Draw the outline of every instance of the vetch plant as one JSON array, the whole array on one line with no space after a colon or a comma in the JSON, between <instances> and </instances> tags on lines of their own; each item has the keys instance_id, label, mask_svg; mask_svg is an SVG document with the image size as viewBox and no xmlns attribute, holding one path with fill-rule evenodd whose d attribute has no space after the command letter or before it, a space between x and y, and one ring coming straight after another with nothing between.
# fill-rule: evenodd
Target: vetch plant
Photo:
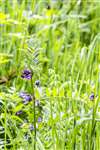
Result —
<instances>
[{"instance_id":1,"label":"vetch plant","mask_svg":"<svg viewBox=\"0 0 100 150\"><path fill-rule=\"evenodd\" d=\"M24 104L28 103L27 102L27 101L31 101L32 99L33 103L33 113L34 117L33 115L34 119L33 118L34 122L34 150L36 150L36 118L35 105L35 96L33 84L33 78L32 80L33 75L32 77L33 73L32 70L26 69L22 72L21 78L22 77L24 79L30 80L31 82L30 81L31 87L32 96L29 95L25 93L20 93L20 95L23 99L24 97Z\"/></svg>"},{"instance_id":2,"label":"vetch plant","mask_svg":"<svg viewBox=\"0 0 100 150\"><path fill-rule=\"evenodd\" d=\"M80 150L100 150L100 32L100 27L99 23L100 19L100 2L96 0L91 1L81 0L25 0L0 0L0 76L0 149L11 150Z\"/></svg>"}]
</instances>

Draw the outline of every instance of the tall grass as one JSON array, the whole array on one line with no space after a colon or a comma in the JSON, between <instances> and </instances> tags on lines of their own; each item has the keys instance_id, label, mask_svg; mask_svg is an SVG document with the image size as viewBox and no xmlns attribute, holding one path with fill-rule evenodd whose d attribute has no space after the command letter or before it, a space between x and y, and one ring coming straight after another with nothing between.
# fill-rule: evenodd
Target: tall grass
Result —
<instances>
[{"instance_id":1,"label":"tall grass","mask_svg":"<svg viewBox=\"0 0 100 150\"><path fill-rule=\"evenodd\" d=\"M0 149L23 150L96 150L100 150L100 100L99 102L100 94L100 43L100 4L99 0L81 1L83 0L26 0L0 0L0 67L0 141ZM25 69L31 70L33 75L31 81L20 77ZM32 99L32 101L21 97L20 92L26 92Z\"/></svg>"}]
</instances>

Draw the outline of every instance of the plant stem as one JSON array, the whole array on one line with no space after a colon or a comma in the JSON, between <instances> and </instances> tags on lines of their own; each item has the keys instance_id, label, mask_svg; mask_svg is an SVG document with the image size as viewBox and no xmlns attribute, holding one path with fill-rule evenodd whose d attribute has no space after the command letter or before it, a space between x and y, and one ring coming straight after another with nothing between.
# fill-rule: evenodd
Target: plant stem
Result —
<instances>
[{"instance_id":1,"label":"plant stem","mask_svg":"<svg viewBox=\"0 0 100 150\"><path fill-rule=\"evenodd\" d=\"M7 138L6 136L6 132L7 128L6 130L7 126L7 109L6 111L7 106L6 97L5 98L5 134L4 143L5 141L4 146L4 150L6 150L6 142Z\"/></svg>"},{"instance_id":2,"label":"plant stem","mask_svg":"<svg viewBox=\"0 0 100 150\"><path fill-rule=\"evenodd\" d=\"M32 95L33 103L33 107L34 119L34 150L36 150L36 120L35 107L35 97L34 93L33 80L31 78L31 83Z\"/></svg>"}]
</instances>

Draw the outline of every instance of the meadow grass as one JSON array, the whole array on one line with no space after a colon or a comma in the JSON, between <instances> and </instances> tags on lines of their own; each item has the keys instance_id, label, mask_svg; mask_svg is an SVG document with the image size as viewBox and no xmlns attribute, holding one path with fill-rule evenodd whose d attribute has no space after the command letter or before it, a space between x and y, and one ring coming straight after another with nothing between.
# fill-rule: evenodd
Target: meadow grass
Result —
<instances>
[{"instance_id":1,"label":"meadow grass","mask_svg":"<svg viewBox=\"0 0 100 150\"><path fill-rule=\"evenodd\" d=\"M14 150L100 150L100 71L100 0L0 0L0 76L0 149L9 150L7 149Z\"/></svg>"}]
</instances>

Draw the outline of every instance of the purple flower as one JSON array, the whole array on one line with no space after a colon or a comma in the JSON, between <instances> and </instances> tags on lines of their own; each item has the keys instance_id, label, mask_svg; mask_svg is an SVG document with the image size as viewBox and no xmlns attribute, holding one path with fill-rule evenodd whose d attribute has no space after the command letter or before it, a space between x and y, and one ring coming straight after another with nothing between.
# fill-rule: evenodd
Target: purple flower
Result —
<instances>
[{"instance_id":1,"label":"purple flower","mask_svg":"<svg viewBox=\"0 0 100 150\"><path fill-rule=\"evenodd\" d=\"M16 112L17 117L18 116L22 114L23 113L22 110L20 110Z\"/></svg>"},{"instance_id":2,"label":"purple flower","mask_svg":"<svg viewBox=\"0 0 100 150\"><path fill-rule=\"evenodd\" d=\"M30 131L33 131L34 130L34 126L31 124L29 127Z\"/></svg>"},{"instance_id":3,"label":"purple flower","mask_svg":"<svg viewBox=\"0 0 100 150\"><path fill-rule=\"evenodd\" d=\"M38 117L38 123L42 122L42 118L40 117Z\"/></svg>"},{"instance_id":4,"label":"purple flower","mask_svg":"<svg viewBox=\"0 0 100 150\"><path fill-rule=\"evenodd\" d=\"M31 96L27 94L25 97L25 100L28 101L32 101L32 97Z\"/></svg>"},{"instance_id":5,"label":"purple flower","mask_svg":"<svg viewBox=\"0 0 100 150\"><path fill-rule=\"evenodd\" d=\"M19 94L22 99L23 97L23 103L26 104L31 101L32 101L32 96L24 92L20 92L20 94Z\"/></svg>"},{"instance_id":6,"label":"purple flower","mask_svg":"<svg viewBox=\"0 0 100 150\"><path fill-rule=\"evenodd\" d=\"M89 97L90 100L94 100L94 93L92 93Z\"/></svg>"},{"instance_id":7,"label":"purple flower","mask_svg":"<svg viewBox=\"0 0 100 150\"><path fill-rule=\"evenodd\" d=\"M32 72L29 70L27 69L23 71L21 77L29 80L32 78Z\"/></svg>"},{"instance_id":8,"label":"purple flower","mask_svg":"<svg viewBox=\"0 0 100 150\"><path fill-rule=\"evenodd\" d=\"M35 84L38 88L40 86L40 82L41 81L37 80L36 79Z\"/></svg>"},{"instance_id":9,"label":"purple flower","mask_svg":"<svg viewBox=\"0 0 100 150\"><path fill-rule=\"evenodd\" d=\"M21 98L24 98L26 94L25 92L20 92L19 95Z\"/></svg>"}]
</instances>

